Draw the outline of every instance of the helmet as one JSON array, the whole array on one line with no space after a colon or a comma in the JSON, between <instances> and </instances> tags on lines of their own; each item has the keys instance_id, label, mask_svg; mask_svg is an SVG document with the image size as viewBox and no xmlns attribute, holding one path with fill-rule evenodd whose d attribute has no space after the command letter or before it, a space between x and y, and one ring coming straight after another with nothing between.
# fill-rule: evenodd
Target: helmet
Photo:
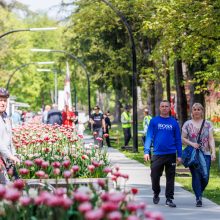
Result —
<instances>
[{"instance_id":1,"label":"helmet","mask_svg":"<svg viewBox=\"0 0 220 220\"><path fill-rule=\"evenodd\" d=\"M10 94L9 93L5 88L0 88L0 97L4 97L8 98Z\"/></svg>"}]
</instances>

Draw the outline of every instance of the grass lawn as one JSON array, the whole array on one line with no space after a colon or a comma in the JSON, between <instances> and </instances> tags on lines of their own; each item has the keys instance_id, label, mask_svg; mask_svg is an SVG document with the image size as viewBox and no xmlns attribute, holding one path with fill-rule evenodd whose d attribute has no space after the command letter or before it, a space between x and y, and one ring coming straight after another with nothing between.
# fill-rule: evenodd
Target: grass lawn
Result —
<instances>
[{"instance_id":1,"label":"grass lawn","mask_svg":"<svg viewBox=\"0 0 220 220\"><path fill-rule=\"evenodd\" d=\"M209 183L204 193L204 197L205 197L220 205L220 161L219 157L220 139L220 133L219 133L215 135L216 143L216 153L217 157L216 161L212 163L212 166L210 172L210 178ZM138 161L143 164L144 164L149 167L149 163L146 163L143 158L143 147L141 141L141 134L139 134L138 137L138 148L139 152L138 153L134 153L131 151L122 151L126 156L130 158ZM121 146L123 146L124 141L122 128L118 125L113 125L111 130L110 131L110 137L118 137L119 139L119 143L118 145L117 141L112 142L112 146L117 149L121 151ZM185 189L192 192L191 181L191 176L187 177L183 176L179 177L176 177L176 181L180 183L183 187ZM130 142L130 146L132 146L132 142L133 140L131 138ZM141 124L138 130L141 130Z\"/></svg>"}]
</instances>

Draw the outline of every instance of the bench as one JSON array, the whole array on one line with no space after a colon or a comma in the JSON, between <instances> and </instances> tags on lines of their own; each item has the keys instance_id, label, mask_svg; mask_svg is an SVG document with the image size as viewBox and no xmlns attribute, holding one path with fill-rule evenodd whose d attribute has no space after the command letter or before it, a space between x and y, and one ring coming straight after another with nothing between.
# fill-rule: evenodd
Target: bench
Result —
<instances>
[{"instance_id":1,"label":"bench","mask_svg":"<svg viewBox=\"0 0 220 220\"><path fill-rule=\"evenodd\" d=\"M181 177L187 177L191 176L190 173L190 172L189 168L179 167L181 168L176 168L176 176Z\"/></svg>"}]
</instances>

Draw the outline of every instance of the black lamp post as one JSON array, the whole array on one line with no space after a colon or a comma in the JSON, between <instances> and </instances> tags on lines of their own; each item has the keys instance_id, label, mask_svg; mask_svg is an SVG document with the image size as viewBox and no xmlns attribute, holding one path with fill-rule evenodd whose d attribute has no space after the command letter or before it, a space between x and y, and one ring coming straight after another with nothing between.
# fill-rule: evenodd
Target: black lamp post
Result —
<instances>
[{"instance_id":1,"label":"black lamp post","mask_svg":"<svg viewBox=\"0 0 220 220\"><path fill-rule=\"evenodd\" d=\"M90 92L90 75L84 63L78 58L74 55L67 51L61 50L45 49L31 49L31 51L36 52L52 52L63 53L67 55L78 62L81 66L85 72L86 73L88 88L88 112L90 118L91 112L91 106L90 95L91 97Z\"/></svg>"},{"instance_id":2,"label":"black lamp post","mask_svg":"<svg viewBox=\"0 0 220 220\"><path fill-rule=\"evenodd\" d=\"M54 27L49 27L45 28L33 28L19 29L9 31L1 35L0 34L0 38L4 38L3 37L12 33L19 32L29 31L33 32L40 31L44 31L55 30L58 28Z\"/></svg>"},{"instance_id":3,"label":"black lamp post","mask_svg":"<svg viewBox=\"0 0 220 220\"><path fill-rule=\"evenodd\" d=\"M111 8L120 18L122 22L126 27L128 32L131 45L132 63L133 74L132 77L132 95L133 101L132 105L133 113L133 152L138 152L138 126L137 107L137 75L136 52L136 48L133 35L132 32L132 30L125 17L121 11L120 11L116 8L109 2L105 0L100 0L103 2Z\"/></svg>"}]
</instances>

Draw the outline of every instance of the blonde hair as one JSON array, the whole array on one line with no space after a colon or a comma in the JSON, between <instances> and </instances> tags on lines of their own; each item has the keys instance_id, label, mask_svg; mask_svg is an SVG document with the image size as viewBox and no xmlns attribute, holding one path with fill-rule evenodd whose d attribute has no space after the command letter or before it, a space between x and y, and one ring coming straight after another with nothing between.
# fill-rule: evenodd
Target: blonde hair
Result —
<instances>
[{"instance_id":1,"label":"blonde hair","mask_svg":"<svg viewBox=\"0 0 220 220\"><path fill-rule=\"evenodd\" d=\"M201 117L204 118L204 106L203 108L202 104L198 103L195 103L192 105L191 116L193 118L192 110L195 108L197 108L201 109L202 112Z\"/></svg>"}]
</instances>

